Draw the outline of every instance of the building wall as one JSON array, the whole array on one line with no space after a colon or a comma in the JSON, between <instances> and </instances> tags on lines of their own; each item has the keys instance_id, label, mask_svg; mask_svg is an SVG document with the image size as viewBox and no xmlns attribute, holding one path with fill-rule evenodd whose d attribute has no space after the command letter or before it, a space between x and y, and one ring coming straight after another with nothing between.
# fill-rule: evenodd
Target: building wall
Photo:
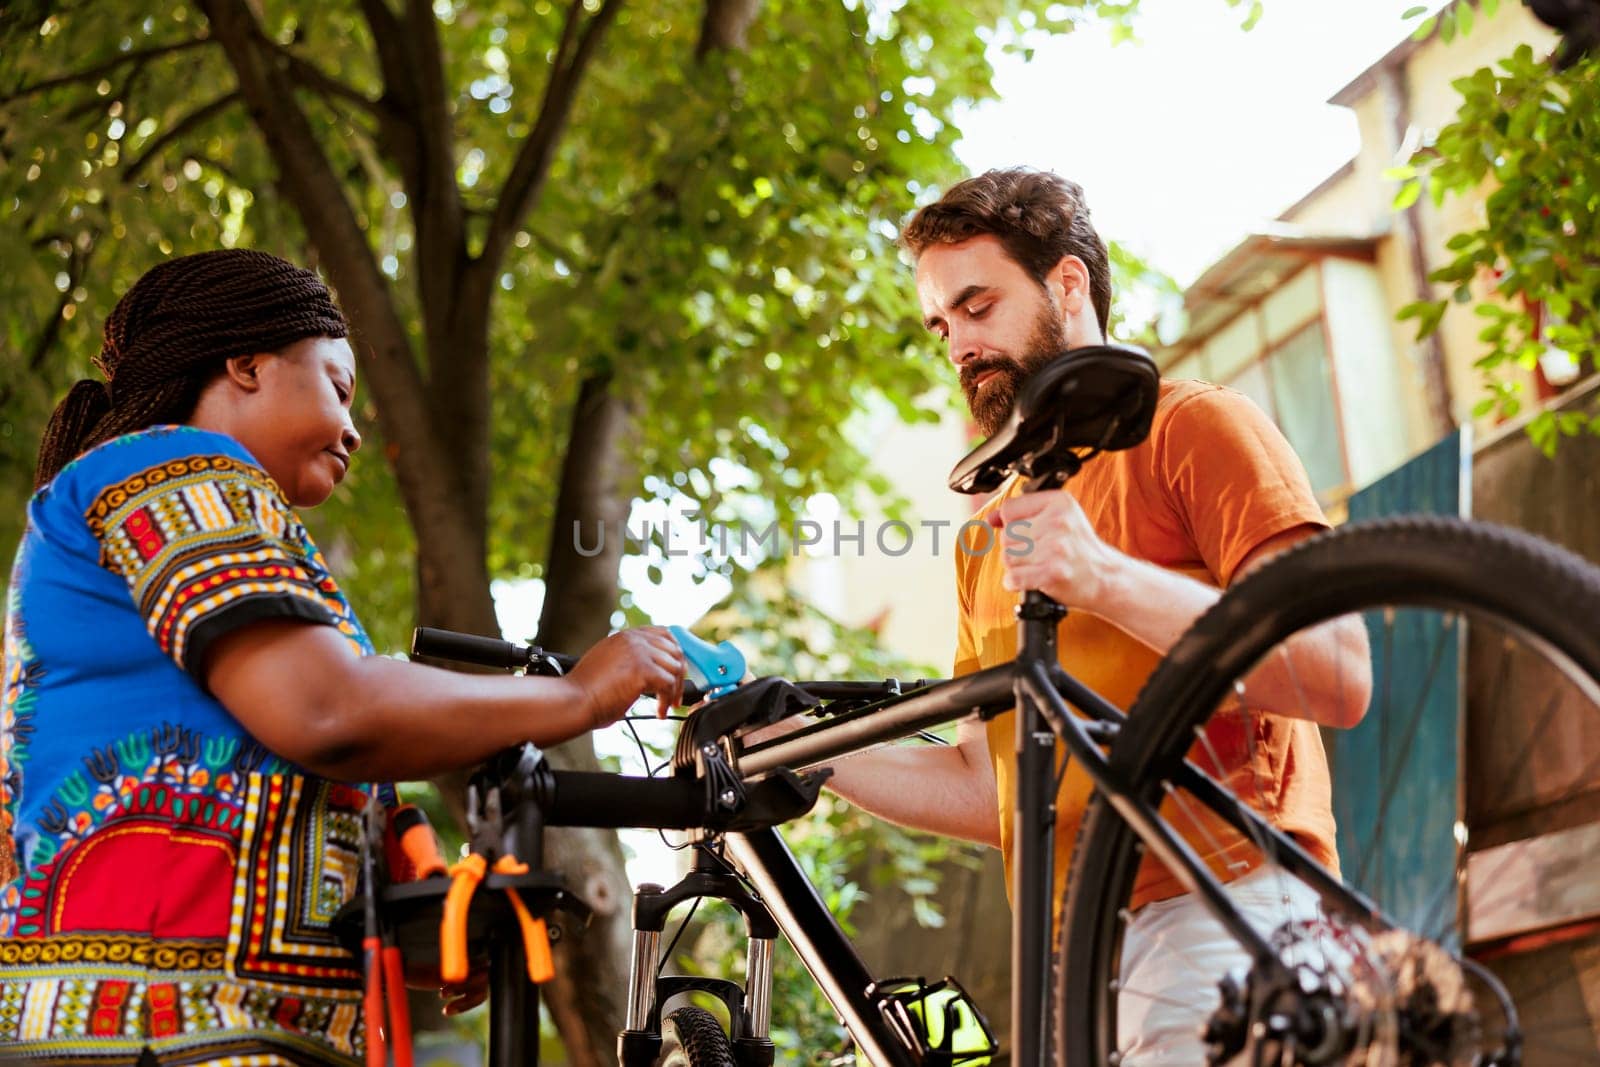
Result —
<instances>
[{"instance_id":1,"label":"building wall","mask_svg":"<svg viewBox=\"0 0 1600 1067\"><path fill-rule=\"evenodd\" d=\"M845 534L854 535L857 522L865 523L864 544L843 544L837 553L831 544L805 561L805 582L812 601L847 624L875 626L885 649L945 676L953 665L956 625L954 534L979 501L950 491L946 479L949 472L970 447L967 425L955 411L963 405L953 397L941 422L907 425L889 410L869 417L862 436L870 450L873 466L909 504L902 519L913 530L909 550L896 555L906 540L902 530L885 530L881 546L877 536L886 518L878 511L838 516ZM922 522L947 524L935 535Z\"/></svg>"},{"instance_id":2,"label":"building wall","mask_svg":"<svg viewBox=\"0 0 1600 1067\"><path fill-rule=\"evenodd\" d=\"M1353 169L1283 216L1283 220L1312 232L1343 233L1371 233L1387 225L1387 212L1381 209L1380 200L1366 175L1359 172L1362 160L1358 158Z\"/></svg>"},{"instance_id":3,"label":"building wall","mask_svg":"<svg viewBox=\"0 0 1600 1067\"><path fill-rule=\"evenodd\" d=\"M1501 59L1521 43L1529 43L1539 54L1551 50L1557 38L1520 3L1506 3L1490 18L1479 17L1470 33L1446 43L1436 36L1403 57L1397 79L1388 86L1376 68L1354 84L1351 93L1361 93L1352 103L1363 143L1352 173L1285 216L1285 220L1312 231L1364 230L1389 234L1378 246L1378 268L1389 309L1389 324L1395 351L1401 354L1411 451L1418 451L1438 436L1426 404L1425 346L1415 341L1415 322L1394 320L1393 314L1417 298L1416 277L1406 223L1391 207L1399 183L1383 175L1453 120L1461 99L1451 83ZM1477 336L1484 323L1468 305L1451 305L1439 328L1455 422L1472 422L1471 408L1483 394L1479 373L1473 365L1484 348ZM1429 271L1455 258L1444 246L1453 235L1481 224L1484 199L1492 186L1477 198L1450 197L1439 207L1426 195L1418 202L1419 239ZM1394 87L1403 92L1412 133L1406 144L1399 143L1394 118L1400 102L1388 96ZM1486 296L1493 284L1482 278L1474 287L1476 297ZM1491 429L1491 417L1479 421L1479 429Z\"/></svg>"},{"instance_id":4,"label":"building wall","mask_svg":"<svg viewBox=\"0 0 1600 1067\"><path fill-rule=\"evenodd\" d=\"M1341 412L1350 477L1354 486L1366 486L1427 445L1418 439L1413 368L1398 361L1394 353L1406 351L1393 345L1385 319L1387 303L1378 271L1370 265L1328 258L1321 267L1329 345L1342 395Z\"/></svg>"}]
</instances>

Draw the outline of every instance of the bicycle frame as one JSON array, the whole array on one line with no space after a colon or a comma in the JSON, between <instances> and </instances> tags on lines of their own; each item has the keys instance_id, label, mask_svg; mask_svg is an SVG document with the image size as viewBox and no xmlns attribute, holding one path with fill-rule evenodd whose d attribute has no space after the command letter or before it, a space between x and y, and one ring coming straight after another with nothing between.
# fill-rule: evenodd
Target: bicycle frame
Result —
<instances>
[{"instance_id":1,"label":"bicycle frame","mask_svg":"<svg viewBox=\"0 0 1600 1067\"><path fill-rule=\"evenodd\" d=\"M1149 801L1132 794L1113 772L1100 746L1113 741L1125 714L1060 668L1055 635L1066 610L1040 593L1030 591L1019 608L1019 654L1013 662L852 711L784 737L746 747L738 753L738 770L751 783L778 768L804 770L922 730L974 716L989 719L1016 707L1017 795L1014 829L1011 1035L1013 1064L1046 1066L1050 960L1052 952L1055 750L1057 738L1153 853L1236 939L1268 978L1285 976L1285 967L1268 940L1247 923L1210 869ZM767 903L781 929L871 1062L915 1066L865 992L872 978L774 830L728 836L731 851ZM1194 793L1238 830L1276 850L1280 864L1353 921L1376 928L1390 925L1371 901L1338 881L1295 842L1191 764L1178 784Z\"/></svg>"},{"instance_id":2,"label":"bicycle frame","mask_svg":"<svg viewBox=\"0 0 1600 1067\"><path fill-rule=\"evenodd\" d=\"M740 780L753 787L780 770L804 771L923 730L976 717L987 720L1016 708L1017 796L1014 820L1011 1062L1022 1067L1046 1067L1053 932L1053 871L1057 740L1151 851L1245 949L1260 976L1274 984L1291 976L1268 940L1244 919L1219 881L1179 833L1158 813L1159 798L1136 796L1114 770L1102 746L1114 744L1125 714L1061 668L1055 638L1066 609L1041 593L1028 592L1019 607L1019 653L1012 662L858 707L776 739L746 745L724 738ZM920 1065L868 993L875 980L774 828L723 834L746 879L872 1063L897 1067ZM541 825L704 829L703 785L692 778L646 779L606 774L552 771ZM1300 846L1191 763L1185 763L1175 782L1260 846L1349 921L1376 930L1393 925L1372 902L1334 877ZM518 1033L538 997L521 977L519 943L495 947L491 1001L490 1065L536 1063L536 1046ZM635 960L629 1027L655 1004L654 963L643 976ZM765 1005L766 989L750 993Z\"/></svg>"}]
</instances>

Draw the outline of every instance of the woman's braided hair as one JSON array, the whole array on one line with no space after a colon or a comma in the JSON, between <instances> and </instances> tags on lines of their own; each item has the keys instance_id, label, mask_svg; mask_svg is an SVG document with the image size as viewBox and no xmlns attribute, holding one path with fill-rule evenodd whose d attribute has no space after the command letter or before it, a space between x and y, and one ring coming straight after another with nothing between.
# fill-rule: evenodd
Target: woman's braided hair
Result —
<instances>
[{"instance_id":1,"label":"woman's braided hair","mask_svg":"<svg viewBox=\"0 0 1600 1067\"><path fill-rule=\"evenodd\" d=\"M49 482L68 462L95 445L136 430L189 417L203 387L229 357L275 351L309 337L345 338L348 324L325 285L314 274L267 253L245 249L228 249L189 255L165 262L147 271L119 301L105 323L103 348L93 362L106 380L80 379L56 408L42 438L35 478L36 488Z\"/></svg>"}]
</instances>

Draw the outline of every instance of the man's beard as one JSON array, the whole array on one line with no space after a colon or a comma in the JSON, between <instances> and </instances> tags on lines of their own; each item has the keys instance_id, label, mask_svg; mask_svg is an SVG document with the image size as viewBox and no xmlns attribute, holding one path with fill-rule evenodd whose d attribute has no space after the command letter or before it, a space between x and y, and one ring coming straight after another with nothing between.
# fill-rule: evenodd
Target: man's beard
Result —
<instances>
[{"instance_id":1,"label":"man's beard","mask_svg":"<svg viewBox=\"0 0 1600 1067\"><path fill-rule=\"evenodd\" d=\"M1022 381L1041 366L1068 348L1065 325L1047 299L1040 308L1022 353L1016 358L1000 355L964 364L960 372L960 382L973 418L984 437L991 437L1006 423ZM996 372L980 387L975 379L990 371Z\"/></svg>"}]
</instances>

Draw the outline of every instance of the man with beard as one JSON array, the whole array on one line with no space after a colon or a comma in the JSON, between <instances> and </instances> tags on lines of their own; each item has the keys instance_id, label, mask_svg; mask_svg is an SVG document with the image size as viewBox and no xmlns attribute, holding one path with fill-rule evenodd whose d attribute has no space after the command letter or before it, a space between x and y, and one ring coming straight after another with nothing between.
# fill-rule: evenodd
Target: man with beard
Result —
<instances>
[{"instance_id":1,"label":"man with beard","mask_svg":"<svg viewBox=\"0 0 1600 1067\"><path fill-rule=\"evenodd\" d=\"M957 676L1004 663L1015 657L1020 591L1038 588L1069 609L1058 639L1063 666L1113 703L1127 708L1160 658L1237 576L1328 525L1299 461L1272 422L1240 393L1194 381L1163 381L1150 435L1141 446L1093 459L1065 489L1024 495L1015 478L979 510L994 537L970 536L956 556L959 609ZM999 429L1026 374L1066 349L1103 342L1111 299L1108 257L1077 185L1052 174L1016 169L989 172L960 183L908 221L901 240L916 262L916 288L927 328L945 342L978 428L987 436ZM1357 619L1325 626L1294 642L1290 670L1268 664L1247 679L1244 700L1260 756L1260 792L1250 799L1329 867L1337 870L1328 768L1317 725L1352 726L1364 712L1370 684L1365 635ZM1203 1063L1198 1031L1216 1002L1216 983L1224 970L1248 964L1243 952L1153 858L1136 881L1133 920L1124 945L1118 1045L1130 1065ZM1013 714L962 724L953 748L887 748L838 762L830 786L857 805L894 822L1000 847L1010 868L1016 759ZM1220 823L1203 828L1179 819L1178 826L1225 880L1242 908L1267 928L1317 909L1309 890L1239 856L1241 841ZM1073 765L1057 797L1057 902L1090 788L1088 777Z\"/></svg>"}]
</instances>

